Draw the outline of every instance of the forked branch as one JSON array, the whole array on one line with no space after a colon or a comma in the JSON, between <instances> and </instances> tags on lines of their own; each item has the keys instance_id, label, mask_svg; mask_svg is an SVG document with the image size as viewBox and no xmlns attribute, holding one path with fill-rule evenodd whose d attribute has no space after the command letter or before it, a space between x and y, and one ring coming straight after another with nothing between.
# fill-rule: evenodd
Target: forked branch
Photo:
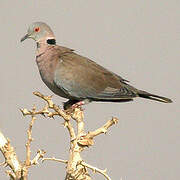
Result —
<instances>
[{"instance_id":1,"label":"forked branch","mask_svg":"<svg viewBox=\"0 0 180 180\"><path fill-rule=\"evenodd\" d=\"M32 165L36 165L37 164L39 159L43 158L45 151L41 150L38 150L37 154L31 162L31 153L30 146L33 139L32 136L32 129L34 122L36 119L36 118L33 113L35 112L35 107L33 107L32 112L32 117L30 122L29 127L27 131L27 135L26 152L26 158L25 162L20 162L13 147L11 144L9 139L5 138L3 134L0 131L0 149L5 159L5 162L2 164L0 165L5 166L3 165L9 166L11 170L7 170L6 172L8 176L9 176L11 180L27 180L28 178L28 170Z\"/></svg>"},{"instance_id":2,"label":"forked branch","mask_svg":"<svg viewBox=\"0 0 180 180\"><path fill-rule=\"evenodd\" d=\"M53 103L52 98L52 96L45 96L39 92L34 92L33 94L45 100L46 104L43 109L38 111L34 112L34 114L47 115L47 117L51 117L58 116L62 117L64 120L64 127L66 127L69 133L70 137L70 141L69 160L65 160L54 158L43 158L43 163L45 160L49 160L63 163L67 164L66 173L66 180L72 180L70 179L78 180L83 179L90 180L91 178L87 170L87 168L88 168L103 175L107 180L110 180L110 178L107 174L105 170L101 170L88 164L83 161L80 154L85 148L90 146L94 144L93 139L94 138L99 135L103 133L106 133L110 127L118 122L118 118L113 118L105 123L103 126L94 131L89 132L86 134L84 129L85 125L84 120L84 114L81 108L70 109L66 111L63 110ZM77 125L77 134L75 134L75 131L70 120L71 118L75 120ZM25 110L24 114L28 115L32 115L32 112L28 111L29 110ZM54 110L53 112L48 109Z\"/></svg>"}]
</instances>

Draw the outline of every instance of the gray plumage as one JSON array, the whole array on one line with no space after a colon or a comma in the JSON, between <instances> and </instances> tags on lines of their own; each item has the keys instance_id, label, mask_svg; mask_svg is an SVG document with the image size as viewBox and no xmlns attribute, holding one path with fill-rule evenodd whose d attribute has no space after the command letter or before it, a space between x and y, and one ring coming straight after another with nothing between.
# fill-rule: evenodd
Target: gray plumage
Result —
<instances>
[{"instance_id":1,"label":"gray plumage","mask_svg":"<svg viewBox=\"0 0 180 180\"><path fill-rule=\"evenodd\" d=\"M92 101L99 101L122 102L130 101L136 97L140 97L154 100L166 103L172 102L170 99L160 96L149 93L145 91L139 90L129 85L128 81L119 76L112 72L104 68L93 61L87 58L77 54L71 49L65 47L59 46L55 44L55 37L52 31L48 25L44 23L40 22L36 22L31 25L28 30L28 34L24 36L21 40L22 41L28 38L31 38L35 40L37 44L36 59L40 74L42 79L47 86L56 94L69 100L64 106L65 109L74 104L80 102L86 103Z\"/></svg>"}]
</instances>

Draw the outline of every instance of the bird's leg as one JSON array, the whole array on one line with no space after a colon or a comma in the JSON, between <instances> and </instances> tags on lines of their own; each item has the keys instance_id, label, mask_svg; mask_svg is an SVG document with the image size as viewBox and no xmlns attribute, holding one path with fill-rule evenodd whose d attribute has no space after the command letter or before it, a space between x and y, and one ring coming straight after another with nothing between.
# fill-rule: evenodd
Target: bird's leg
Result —
<instances>
[{"instance_id":1,"label":"bird's leg","mask_svg":"<svg viewBox=\"0 0 180 180\"><path fill-rule=\"evenodd\" d=\"M78 107L82 107L80 106L85 105L89 103L91 101L89 99L85 99L81 101L79 101L75 103L71 106L73 109Z\"/></svg>"},{"instance_id":2,"label":"bird's leg","mask_svg":"<svg viewBox=\"0 0 180 180\"><path fill-rule=\"evenodd\" d=\"M77 100L70 100L72 99L68 100L68 101L64 103L63 107L65 112L68 113L72 113L73 112L75 108L81 108L79 109L83 110L82 107L82 105L89 104L87 103L92 102L88 99L85 99L81 101Z\"/></svg>"},{"instance_id":3,"label":"bird's leg","mask_svg":"<svg viewBox=\"0 0 180 180\"><path fill-rule=\"evenodd\" d=\"M80 101L76 100L70 100L72 99L68 100L68 101L63 103L63 107L65 111L66 110L69 109L72 105Z\"/></svg>"},{"instance_id":4,"label":"bird's leg","mask_svg":"<svg viewBox=\"0 0 180 180\"><path fill-rule=\"evenodd\" d=\"M76 103L71 106L72 108L76 108L81 106L85 104L85 102L84 101L80 101Z\"/></svg>"}]
</instances>

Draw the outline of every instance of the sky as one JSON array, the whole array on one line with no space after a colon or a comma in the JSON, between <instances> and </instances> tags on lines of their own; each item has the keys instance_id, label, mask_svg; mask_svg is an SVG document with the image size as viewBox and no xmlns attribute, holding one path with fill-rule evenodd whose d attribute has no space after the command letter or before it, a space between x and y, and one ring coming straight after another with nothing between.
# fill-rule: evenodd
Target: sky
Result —
<instances>
[{"instance_id":1,"label":"sky","mask_svg":"<svg viewBox=\"0 0 180 180\"><path fill-rule=\"evenodd\" d=\"M44 103L32 94L33 91L39 91L44 94L51 95L53 94L41 80L35 60L36 43L29 39L20 44L20 39L25 35L28 27L32 22L43 21L50 25L56 36L57 44L75 49L77 53L89 58L130 81L131 85L146 91L171 98L174 102L170 104L165 104L140 98L136 98L133 102L123 103L92 103L85 106L85 127L87 132L97 129L113 116L119 118L119 123L115 126L105 135L101 135L95 139L95 145L81 154L85 162L102 169L107 168L108 175L114 180L119 180L122 176L122 180L175 180L180 178L180 106L180 55L179 51L180 43L180 1L174 0L163 1L159 0L144 1L118 0L68 0L49 0L13 1L8 0L0 2L0 27L1 40L0 47L1 51L0 60L0 80L1 84L0 93L0 130L9 138L16 151L19 158L23 161L25 157L26 132L30 118L23 117L19 108L31 108L35 103L39 109ZM38 149L43 149L47 152L46 157L68 158L69 140L67 130L63 128L61 117L51 120L38 117L33 128L32 154L35 155ZM65 178L65 165L54 162L46 162L30 169L29 179L57 180ZM66 99L53 95L53 101L61 106ZM4 168L0 168L0 179L7 179ZM103 180L102 175L92 174L92 179ZM0 161L4 160L0 154Z\"/></svg>"}]
</instances>

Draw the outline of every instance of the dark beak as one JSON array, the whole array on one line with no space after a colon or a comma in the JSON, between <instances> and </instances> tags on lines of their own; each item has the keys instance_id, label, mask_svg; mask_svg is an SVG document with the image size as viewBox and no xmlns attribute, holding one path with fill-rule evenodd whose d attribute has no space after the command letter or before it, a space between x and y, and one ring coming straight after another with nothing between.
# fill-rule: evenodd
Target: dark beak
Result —
<instances>
[{"instance_id":1,"label":"dark beak","mask_svg":"<svg viewBox=\"0 0 180 180\"><path fill-rule=\"evenodd\" d=\"M27 34L21 39L21 43L22 42L28 38L29 38L29 35Z\"/></svg>"}]
</instances>

